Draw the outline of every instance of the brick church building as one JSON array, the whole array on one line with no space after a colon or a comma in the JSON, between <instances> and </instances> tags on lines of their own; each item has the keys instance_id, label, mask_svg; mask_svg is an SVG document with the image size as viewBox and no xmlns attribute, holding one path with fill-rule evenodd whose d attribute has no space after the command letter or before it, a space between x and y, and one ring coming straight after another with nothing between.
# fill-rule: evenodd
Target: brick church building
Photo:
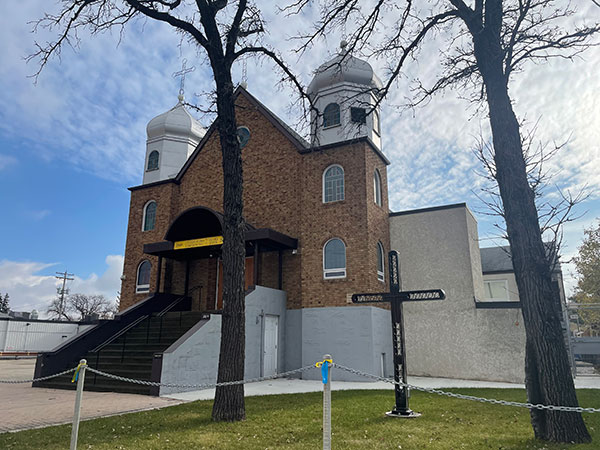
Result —
<instances>
[{"instance_id":1,"label":"brick church building","mask_svg":"<svg viewBox=\"0 0 600 450\"><path fill-rule=\"evenodd\" d=\"M390 312L385 306L351 304L352 293L388 291L387 254L391 249L399 251L402 289L444 288L447 300L404 305L409 372L413 374L476 379L523 381L524 332L517 303L486 301L475 218L464 203L409 211L389 212L387 160L381 149L382 138L375 93L382 83L366 61L342 53L318 68L308 90L322 116L313 117L309 143L301 137L241 85L236 91L236 113L243 161L246 256L246 377L269 375L310 364L329 352L339 363L386 377L393 374ZM132 187L121 294L120 325L110 323L83 337L78 352L108 371L127 373L124 356L148 357L146 379L183 384L215 382L218 358L222 302L222 266L220 257L222 240L223 180L219 139L214 123L207 130L186 110L181 94L177 105L149 122L142 185ZM68 345L45 361L63 361L66 365ZM359 379L350 374L335 374L343 379ZM161 395L175 390L161 387Z\"/></svg>"}]
</instances>

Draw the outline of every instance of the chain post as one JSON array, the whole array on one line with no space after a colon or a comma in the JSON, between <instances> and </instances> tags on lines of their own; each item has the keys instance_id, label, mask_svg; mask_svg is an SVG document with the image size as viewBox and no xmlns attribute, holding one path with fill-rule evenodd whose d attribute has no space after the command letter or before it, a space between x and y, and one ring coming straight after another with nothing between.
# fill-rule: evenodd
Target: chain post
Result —
<instances>
[{"instance_id":1,"label":"chain post","mask_svg":"<svg viewBox=\"0 0 600 450\"><path fill-rule=\"evenodd\" d=\"M330 376L331 370L331 362L332 360L331 355L327 354L323 356L323 360L321 368L323 381L323 450L331 450L331 380Z\"/></svg>"},{"instance_id":2,"label":"chain post","mask_svg":"<svg viewBox=\"0 0 600 450\"><path fill-rule=\"evenodd\" d=\"M77 381L77 387L75 403L74 410L74 414L71 437L70 450L76 450L77 448L78 433L79 429L81 404L83 391L85 375L85 371L87 366L87 361L84 359L82 359L79 364L72 381Z\"/></svg>"}]
</instances>

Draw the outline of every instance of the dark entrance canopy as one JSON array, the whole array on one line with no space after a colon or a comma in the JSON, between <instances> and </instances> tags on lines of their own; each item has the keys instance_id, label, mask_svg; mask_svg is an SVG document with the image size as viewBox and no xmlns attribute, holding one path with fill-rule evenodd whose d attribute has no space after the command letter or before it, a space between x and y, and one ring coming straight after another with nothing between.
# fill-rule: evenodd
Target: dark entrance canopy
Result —
<instances>
[{"instance_id":1,"label":"dark entrance canopy","mask_svg":"<svg viewBox=\"0 0 600 450\"><path fill-rule=\"evenodd\" d=\"M182 212L171 224L165 236L165 240L144 245L144 253L176 260L187 260L213 257L219 255L221 250L221 244L177 249L175 242L185 241L222 236L223 214L204 207L195 207ZM297 248L297 239L291 237L269 228L262 228L258 229L247 223L245 229L246 252L248 256L253 255L259 246L261 252L270 251L277 251Z\"/></svg>"}]
</instances>

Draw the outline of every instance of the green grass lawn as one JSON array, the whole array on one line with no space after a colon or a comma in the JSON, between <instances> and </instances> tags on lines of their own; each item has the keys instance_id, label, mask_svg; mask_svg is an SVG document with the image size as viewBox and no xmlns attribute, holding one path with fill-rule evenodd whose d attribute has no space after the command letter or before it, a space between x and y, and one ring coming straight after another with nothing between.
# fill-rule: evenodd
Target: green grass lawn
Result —
<instances>
[{"instance_id":1,"label":"green grass lawn","mask_svg":"<svg viewBox=\"0 0 600 450\"><path fill-rule=\"evenodd\" d=\"M585 414L584 418L594 439L592 445L553 445L534 441L527 409L478 403L416 392L411 396L411 408L423 414L421 418L411 419L386 418L383 413L391 408L394 398L392 391L340 391L332 393L332 407L333 449L504 449L600 449L600 414ZM145 412L81 422L78 449L245 449L318 449L322 447L322 393L310 393L247 398L247 420L236 423L212 423L211 418L212 401L201 401ZM0 449L64 449L69 447L71 427L67 425L0 435ZM525 390L501 389L455 389L451 391L472 395L525 402ZM578 396L583 407L596 407L600 406L600 391L578 390Z\"/></svg>"}]
</instances>

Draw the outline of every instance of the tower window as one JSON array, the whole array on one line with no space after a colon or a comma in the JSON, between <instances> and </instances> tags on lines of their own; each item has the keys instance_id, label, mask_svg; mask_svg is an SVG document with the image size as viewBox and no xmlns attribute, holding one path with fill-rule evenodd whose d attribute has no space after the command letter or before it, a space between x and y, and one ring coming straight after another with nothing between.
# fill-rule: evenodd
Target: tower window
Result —
<instances>
[{"instance_id":1,"label":"tower window","mask_svg":"<svg viewBox=\"0 0 600 450\"><path fill-rule=\"evenodd\" d=\"M342 240L338 238L333 238L326 243L323 250L323 273L325 279L342 278L346 278L346 247Z\"/></svg>"},{"instance_id":2,"label":"tower window","mask_svg":"<svg viewBox=\"0 0 600 450\"><path fill-rule=\"evenodd\" d=\"M338 165L329 166L324 172L323 177L323 202L326 203L337 201L344 200L344 172L342 167Z\"/></svg>"},{"instance_id":3,"label":"tower window","mask_svg":"<svg viewBox=\"0 0 600 450\"><path fill-rule=\"evenodd\" d=\"M323 114L323 127L326 128L335 126L340 124L340 108L338 104L334 103L329 103L325 108Z\"/></svg>"},{"instance_id":4,"label":"tower window","mask_svg":"<svg viewBox=\"0 0 600 450\"><path fill-rule=\"evenodd\" d=\"M373 112L373 129L377 135L381 136L380 125L380 119L378 111L375 109Z\"/></svg>"},{"instance_id":5,"label":"tower window","mask_svg":"<svg viewBox=\"0 0 600 450\"><path fill-rule=\"evenodd\" d=\"M143 260L138 267L136 283L136 293L140 293L149 292L151 267L151 263L147 260Z\"/></svg>"},{"instance_id":6,"label":"tower window","mask_svg":"<svg viewBox=\"0 0 600 450\"><path fill-rule=\"evenodd\" d=\"M158 170L159 166L159 152L155 150L149 154L147 167L147 171L149 171Z\"/></svg>"},{"instance_id":7,"label":"tower window","mask_svg":"<svg viewBox=\"0 0 600 450\"><path fill-rule=\"evenodd\" d=\"M366 111L364 108L352 107L351 108L351 119L353 123L362 124L366 124Z\"/></svg>"},{"instance_id":8,"label":"tower window","mask_svg":"<svg viewBox=\"0 0 600 450\"><path fill-rule=\"evenodd\" d=\"M384 282L384 251L383 246L381 242L377 242L377 276L378 280Z\"/></svg>"},{"instance_id":9,"label":"tower window","mask_svg":"<svg viewBox=\"0 0 600 450\"><path fill-rule=\"evenodd\" d=\"M156 215L157 205L155 201L150 201L145 205L143 213L143 222L142 231L149 231L154 229L156 220Z\"/></svg>"},{"instance_id":10,"label":"tower window","mask_svg":"<svg viewBox=\"0 0 600 450\"><path fill-rule=\"evenodd\" d=\"M382 204L381 191L381 178L378 170L376 169L375 169L373 178L374 182L374 202L379 206L383 205Z\"/></svg>"}]
</instances>

